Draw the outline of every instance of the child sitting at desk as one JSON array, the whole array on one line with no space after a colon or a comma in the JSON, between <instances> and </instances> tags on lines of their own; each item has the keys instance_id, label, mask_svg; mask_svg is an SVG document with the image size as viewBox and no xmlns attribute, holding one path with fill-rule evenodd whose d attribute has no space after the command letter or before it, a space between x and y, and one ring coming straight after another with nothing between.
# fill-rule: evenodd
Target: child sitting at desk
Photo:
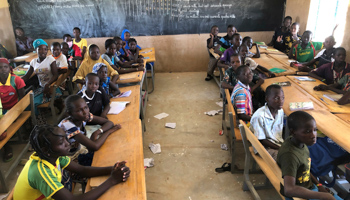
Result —
<instances>
[{"instance_id":1,"label":"child sitting at desk","mask_svg":"<svg viewBox=\"0 0 350 200\"><path fill-rule=\"evenodd\" d=\"M346 51L343 47L339 47L334 50L334 57L335 61L330 63L327 63L309 73L310 76L320 80L327 84L327 85L335 83L339 81L345 74L350 73L350 66L348 62L347 64L345 60L346 58Z\"/></svg>"},{"instance_id":2,"label":"child sitting at desk","mask_svg":"<svg viewBox=\"0 0 350 200\"><path fill-rule=\"evenodd\" d=\"M253 108L251 92L249 85L252 81L253 77L253 74L249 67L245 65L241 65L243 66L238 67L236 71L238 81L233 90L233 92L231 96L231 101L234 106L235 106L237 113L238 118L241 119L246 122L249 122L253 113Z\"/></svg>"},{"instance_id":3,"label":"child sitting at desk","mask_svg":"<svg viewBox=\"0 0 350 200\"><path fill-rule=\"evenodd\" d=\"M120 40L116 39L119 41L119 46L117 43L114 39L107 39L105 42L106 53L101 56L101 57L109 63L113 69L117 70L119 74L123 74L138 71L144 71L144 69L143 65L139 64L140 65L136 65L134 64L138 62L132 61L128 61L122 62L117 55L117 51L119 51L121 47L122 43L122 42L121 38ZM121 69L123 68L130 68L128 69Z\"/></svg>"},{"instance_id":4,"label":"child sitting at desk","mask_svg":"<svg viewBox=\"0 0 350 200\"><path fill-rule=\"evenodd\" d=\"M84 87L76 94L80 96L86 101L90 111L93 115L100 116L104 118L107 118L107 114L110 109L110 107L109 102L110 104L109 98L107 94L104 89L100 86L100 80L98 75L94 73L90 73L86 75L85 82L86 80ZM100 63L99 63L94 66L101 65Z\"/></svg>"},{"instance_id":5,"label":"child sitting at desk","mask_svg":"<svg viewBox=\"0 0 350 200\"><path fill-rule=\"evenodd\" d=\"M230 48L226 49L224 53L222 55L218 63L218 67L220 68L224 68L226 71L228 68L228 64L230 63L230 59L231 55L236 54L239 52L239 48L240 48L242 42L242 38L240 34L236 33L234 33L232 37L233 37L232 44L233 44Z\"/></svg>"},{"instance_id":6,"label":"child sitting at desk","mask_svg":"<svg viewBox=\"0 0 350 200\"><path fill-rule=\"evenodd\" d=\"M82 56L81 49L75 44L73 44L73 41L71 35L67 34L66 33L63 37L63 41L66 43L67 43L69 49L68 50L68 55L70 56L66 58L68 58L72 57L72 60L82 60Z\"/></svg>"},{"instance_id":7,"label":"child sitting at desk","mask_svg":"<svg viewBox=\"0 0 350 200\"><path fill-rule=\"evenodd\" d=\"M129 56L129 60L132 61L139 63L143 63L143 56L141 55L139 55L139 48L137 47L137 43L136 39L132 38L131 37L128 41L128 43L129 49L126 49L126 52Z\"/></svg>"},{"instance_id":8,"label":"child sitting at desk","mask_svg":"<svg viewBox=\"0 0 350 200\"><path fill-rule=\"evenodd\" d=\"M288 16L286 16L283 21L283 23L281 27L277 28L276 29L273 36L271 41L268 45L268 46L272 46L277 49L281 51L282 50L277 48L281 47L278 45L276 40L281 39L285 33L289 32L289 28L292 23L292 17Z\"/></svg>"},{"instance_id":9,"label":"child sitting at desk","mask_svg":"<svg viewBox=\"0 0 350 200\"><path fill-rule=\"evenodd\" d=\"M233 39L233 36L236 32L237 34L237 29L232 25L228 25L227 30L227 35L219 39L217 46L215 48L214 52L220 55L222 55L225 51L227 49L231 47L231 43Z\"/></svg>"},{"instance_id":10,"label":"child sitting at desk","mask_svg":"<svg viewBox=\"0 0 350 200\"><path fill-rule=\"evenodd\" d=\"M297 62L295 62L291 62L290 66L294 67L299 61L299 63L303 63L311 61L316 55L316 51L317 51L323 48L323 43L321 42L311 42L312 38L312 32L310 31L305 31L302 36L301 40L296 42L292 44L292 48L290 52L289 53L289 58L297 60ZM309 72L310 71L316 67L306 67L301 65L299 66L298 67L299 71Z\"/></svg>"},{"instance_id":11,"label":"child sitting at desk","mask_svg":"<svg viewBox=\"0 0 350 200\"><path fill-rule=\"evenodd\" d=\"M294 22L290 27L290 31L287 32L282 35L282 37L278 37L275 43L276 46L278 46L277 50L278 49L288 55L290 50L291 49L293 44L301 39L301 36L298 34L300 25L298 24L300 23Z\"/></svg>"},{"instance_id":12,"label":"child sitting at desk","mask_svg":"<svg viewBox=\"0 0 350 200\"><path fill-rule=\"evenodd\" d=\"M23 29L19 27L18 26L15 30L16 42L17 56L21 56L34 51L35 49L33 46L33 42L34 40L32 38L25 36L25 33Z\"/></svg>"},{"instance_id":13,"label":"child sitting at desk","mask_svg":"<svg viewBox=\"0 0 350 200\"><path fill-rule=\"evenodd\" d=\"M304 67L316 65L316 62L318 62L317 67L318 68L323 65L326 64L333 62L334 62L334 58L335 50L334 45L336 44L335 40L333 36L330 36L326 38L324 44L325 49L322 49L311 61L304 64L303 65Z\"/></svg>"},{"instance_id":14,"label":"child sitting at desk","mask_svg":"<svg viewBox=\"0 0 350 200\"><path fill-rule=\"evenodd\" d=\"M77 69L76 70L76 66L74 59L74 57L73 56L69 54L69 46L66 42L62 42L61 45L61 50L62 54L66 56L68 65L68 67L70 70L74 70L74 74L75 73ZM78 60L80 59L75 59ZM76 56L75 58L77 58Z\"/></svg>"},{"instance_id":15,"label":"child sitting at desk","mask_svg":"<svg viewBox=\"0 0 350 200\"><path fill-rule=\"evenodd\" d=\"M76 27L73 30L73 34L75 38L73 41L73 44L77 45L81 50L82 57L83 55L84 57L87 50L87 43L86 39L84 39L80 37L81 33L80 28Z\"/></svg>"},{"instance_id":16,"label":"child sitting at desk","mask_svg":"<svg viewBox=\"0 0 350 200\"><path fill-rule=\"evenodd\" d=\"M123 44L124 48L122 49L120 49L121 56L122 55L128 54L125 52L127 51L123 51L129 49L130 47L128 42L131 36L131 32L127 29L124 29L122 32L121 37ZM137 51L141 50L141 47L137 45L136 44L137 50Z\"/></svg>"},{"instance_id":17,"label":"child sitting at desk","mask_svg":"<svg viewBox=\"0 0 350 200\"><path fill-rule=\"evenodd\" d=\"M78 83L80 84L84 84L84 79L88 73L91 73L94 65L97 63L102 63L106 65L107 69L108 77L111 77L111 81L115 84L119 77L119 76L118 72L111 67L108 62L101 58L100 54L100 50L98 46L94 44L93 44L91 45L90 45L84 59L74 77L73 76L73 81Z\"/></svg>"},{"instance_id":18,"label":"child sitting at desk","mask_svg":"<svg viewBox=\"0 0 350 200\"><path fill-rule=\"evenodd\" d=\"M277 163L281 169L284 182L281 186L280 193L284 196L286 200L292 200L292 197L297 197L307 199L342 199L337 196L333 196L325 190L322 185L316 186L312 181L310 171L311 161L308 148L307 146L311 146L316 143L316 139L317 131L315 119L309 114L303 111L297 111L288 116L288 125L291 135L291 136L286 139L280 148L277 157Z\"/></svg>"},{"instance_id":19,"label":"child sitting at desk","mask_svg":"<svg viewBox=\"0 0 350 200\"><path fill-rule=\"evenodd\" d=\"M100 85L104 90L109 97L113 97L119 94L120 94L120 90L118 88L117 84L113 83L110 81L110 77L107 76L107 66L101 63L97 63L93 68L92 74L93 73L97 74L100 80Z\"/></svg>"},{"instance_id":20,"label":"child sitting at desk","mask_svg":"<svg viewBox=\"0 0 350 200\"><path fill-rule=\"evenodd\" d=\"M58 69L58 74L63 74L67 72L68 70L68 65L66 56L61 52L61 47L60 43L56 42L55 42L51 44L51 48L52 56L56 61L57 71Z\"/></svg>"},{"instance_id":21,"label":"child sitting at desk","mask_svg":"<svg viewBox=\"0 0 350 200\"><path fill-rule=\"evenodd\" d=\"M38 55L38 58L34 58L30 63L30 67L26 74L21 78L26 82L31 76L34 72L37 76L39 81L40 87L34 91L34 101L35 109L39 105L48 102L51 94L50 89L50 85L57 80L58 76L58 72L56 62L53 56L47 56L48 50L48 45L43 39L38 39L34 41L33 45ZM62 92L58 87L56 90L56 97L61 96ZM37 108L36 113L38 114Z\"/></svg>"},{"instance_id":22,"label":"child sitting at desk","mask_svg":"<svg viewBox=\"0 0 350 200\"><path fill-rule=\"evenodd\" d=\"M213 74L215 69L217 65L217 60L212 54L209 50L211 49L215 49L221 37L218 36L219 30L218 26L215 25L211 27L210 38L207 39L207 48L209 55L209 60L207 72L207 76L204 80L209 81L213 78Z\"/></svg>"},{"instance_id":23,"label":"child sitting at desk","mask_svg":"<svg viewBox=\"0 0 350 200\"><path fill-rule=\"evenodd\" d=\"M12 68L10 64L6 58L0 58L0 101L2 105L2 111L1 116L3 115L15 105L25 94L24 88L25 84L23 80L19 77L14 74ZM11 147L7 144L5 144L4 147L4 151L3 160L4 162L8 162L12 160L13 156L13 152ZM6 138L6 130L5 132L0 134L0 141Z\"/></svg>"},{"instance_id":24,"label":"child sitting at desk","mask_svg":"<svg viewBox=\"0 0 350 200\"><path fill-rule=\"evenodd\" d=\"M246 57L255 58L260 58L260 53L258 45L255 43L253 43L253 41L251 37L249 36L247 36L243 38L242 43L242 44L247 45L249 49L248 48L248 53ZM256 48L256 52L255 54L249 51L251 49L252 49L253 46L257 47Z\"/></svg>"},{"instance_id":25,"label":"child sitting at desk","mask_svg":"<svg viewBox=\"0 0 350 200\"><path fill-rule=\"evenodd\" d=\"M250 121L250 129L266 149L268 153L272 156L275 161L277 158L278 149L279 149L284 140L282 135L283 131L284 119L284 112L282 108L284 101L284 93L282 87L278 85L273 84L266 88L266 104L262 107L257 110L253 115Z\"/></svg>"},{"instance_id":26,"label":"child sitting at desk","mask_svg":"<svg viewBox=\"0 0 350 200\"><path fill-rule=\"evenodd\" d=\"M103 167L91 167L83 166L71 161L69 157L67 157L70 147L67 136L63 130L56 126L44 125L42 126L36 126L30 134L30 142L35 152L31 155L29 160L24 167L17 180L14 190L13 198L17 200L50 199L61 200L86 199L98 199L102 194L115 185L126 181L130 174L129 168L125 166L126 161L118 162L113 166ZM77 174L83 177L110 176L107 180L95 189L79 196L74 196L69 190L65 189L61 182L62 178L62 168Z\"/></svg>"},{"instance_id":27,"label":"child sitting at desk","mask_svg":"<svg viewBox=\"0 0 350 200\"><path fill-rule=\"evenodd\" d=\"M233 90L236 85L238 81L237 78L236 71L239 66L241 66L241 57L237 54L232 54L230 58L230 64L228 68L225 72L225 75L221 84L221 87L224 89L228 89L231 91Z\"/></svg>"}]
</instances>

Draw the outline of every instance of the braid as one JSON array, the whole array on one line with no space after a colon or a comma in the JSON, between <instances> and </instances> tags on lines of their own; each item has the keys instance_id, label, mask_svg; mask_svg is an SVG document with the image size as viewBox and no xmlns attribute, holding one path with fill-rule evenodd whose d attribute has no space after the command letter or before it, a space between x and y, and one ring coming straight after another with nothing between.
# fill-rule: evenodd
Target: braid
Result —
<instances>
[{"instance_id":1,"label":"braid","mask_svg":"<svg viewBox=\"0 0 350 200\"><path fill-rule=\"evenodd\" d=\"M30 143L32 146L32 147L37 154L41 159L47 160L50 158L47 154L47 152L45 152L42 150L44 146L45 147L49 149L49 152L53 152L51 148L51 142L48 137L51 134L55 135L54 133L54 129L57 128L58 128L58 126L48 125L47 124L45 125L35 126L30 135Z\"/></svg>"}]
</instances>

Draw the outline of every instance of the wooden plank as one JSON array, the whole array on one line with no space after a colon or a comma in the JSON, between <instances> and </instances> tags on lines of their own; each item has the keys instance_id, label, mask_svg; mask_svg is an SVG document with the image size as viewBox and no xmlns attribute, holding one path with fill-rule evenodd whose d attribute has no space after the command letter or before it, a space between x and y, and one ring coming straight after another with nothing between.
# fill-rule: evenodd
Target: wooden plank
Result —
<instances>
[{"instance_id":1,"label":"wooden plank","mask_svg":"<svg viewBox=\"0 0 350 200\"><path fill-rule=\"evenodd\" d=\"M339 117L341 119L350 124L350 114L335 114L335 116Z\"/></svg>"},{"instance_id":2,"label":"wooden plank","mask_svg":"<svg viewBox=\"0 0 350 200\"><path fill-rule=\"evenodd\" d=\"M242 137L240 133L240 130L238 129L237 122L236 114L231 101L230 93L228 89L225 89L225 96L226 96L228 112L231 112L233 116L233 119L234 127L230 127L230 128L234 128L234 132L235 134L236 140L241 141L242 141Z\"/></svg>"},{"instance_id":3,"label":"wooden plank","mask_svg":"<svg viewBox=\"0 0 350 200\"><path fill-rule=\"evenodd\" d=\"M137 83L141 81L142 79L143 73L145 72L141 71L136 71L138 72L133 72L124 74L120 74L119 77L118 81L117 79L117 84L135 83Z\"/></svg>"},{"instance_id":4,"label":"wooden plank","mask_svg":"<svg viewBox=\"0 0 350 200\"><path fill-rule=\"evenodd\" d=\"M285 72L279 73L275 73L276 76L280 76L296 74L297 69L293 68L288 65L286 65L280 62L265 54L261 54L261 57L259 58L253 58L253 60L259 64L267 69L278 68L286 70Z\"/></svg>"},{"instance_id":5,"label":"wooden plank","mask_svg":"<svg viewBox=\"0 0 350 200\"><path fill-rule=\"evenodd\" d=\"M29 62L26 60L30 60L29 63L36 55L37 57L37 54L32 52L28 53L22 56L19 56L14 58L14 62L25 62L23 61Z\"/></svg>"},{"instance_id":6,"label":"wooden plank","mask_svg":"<svg viewBox=\"0 0 350 200\"><path fill-rule=\"evenodd\" d=\"M145 48L140 50L139 53L140 54L142 55L147 54L155 54L155 48L153 47L149 47L151 48Z\"/></svg>"},{"instance_id":7,"label":"wooden plank","mask_svg":"<svg viewBox=\"0 0 350 200\"><path fill-rule=\"evenodd\" d=\"M121 129L111 134L99 150L95 152L92 165L96 167L109 166L113 166L117 161L128 160L127 164L130 168L131 172L130 176L127 182L114 186L102 195L99 199L115 199L116 196L120 199L146 199L146 194L145 175L143 161L143 148L141 124L141 120L136 120L123 123ZM97 177L91 178L90 186L96 187L103 183L109 176L104 176L102 177Z\"/></svg>"},{"instance_id":8,"label":"wooden plank","mask_svg":"<svg viewBox=\"0 0 350 200\"><path fill-rule=\"evenodd\" d=\"M319 80L315 79L316 80L315 82L309 81L298 81L295 77L297 76L288 76L286 77L299 86L311 95L317 99L327 107L331 112L336 113L350 113L350 104L343 105L339 105L335 102L323 97L324 94L337 94L334 92L329 90L325 91L317 91L313 90L314 87L324 83ZM321 98L324 100L323 102L321 99Z\"/></svg>"}]
</instances>

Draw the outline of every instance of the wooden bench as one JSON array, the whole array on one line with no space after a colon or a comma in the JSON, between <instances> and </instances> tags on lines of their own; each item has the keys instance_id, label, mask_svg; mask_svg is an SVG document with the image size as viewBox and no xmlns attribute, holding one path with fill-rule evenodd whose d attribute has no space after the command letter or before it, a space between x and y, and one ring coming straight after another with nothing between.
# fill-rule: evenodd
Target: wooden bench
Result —
<instances>
[{"instance_id":1,"label":"wooden bench","mask_svg":"<svg viewBox=\"0 0 350 200\"><path fill-rule=\"evenodd\" d=\"M32 117L32 124L36 126L36 120L34 110L34 95L32 91L27 94L14 106L0 119L0 133L3 133L6 129L7 133L7 137L4 140L0 141L0 150L22 126L26 122L28 118ZM24 153L28 150L29 146L29 141L24 149L20 153L19 155L16 155L15 159L9 169L4 173L0 170L0 183L2 186L0 191L8 192L8 188L5 181L9 175L19 163ZM31 106L31 111L24 111L30 104ZM20 135L19 137L19 142L22 142Z\"/></svg>"},{"instance_id":2,"label":"wooden bench","mask_svg":"<svg viewBox=\"0 0 350 200\"><path fill-rule=\"evenodd\" d=\"M270 186L268 182L263 185L254 186L250 179L250 174L249 174L251 163L251 158L253 158L260 168L264 173L272 185L277 191L284 200L284 197L279 193L280 189L280 184L284 185L284 181L282 177L282 173L280 168L276 162L266 150L265 148L251 131L241 119L239 127L241 134L245 152L245 159L244 176L243 191L248 191L249 190L252 194L255 200L259 200L261 199L255 189L262 189L267 188ZM253 147L257 150L258 154L255 154ZM299 198L292 198L295 200L302 200ZM248 141L250 142L252 146L249 145Z\"/></svg>"},{"instance_id":3,"label":"wooden bench","mask_svg":"<svg viewBox=\"0 0 350 200\"><path fill-rule=\"evenodd\" d=\"M243 141L239 130L237 124L236 112L235 111L231 101L231 97L230 93L228 89L224 89L223 101L227 108L229 120L229 125L228 127L226 123L226 111L225 107L223 108L222 125L223 130L228 139L229 143L230 150L231 156L231 173L235 173L239 171L235 165L235 158L237 155L236 151L237 145L236 143L239 141ZM228 129L229 126L229 130Z\"/></svg>"}]
</instances>

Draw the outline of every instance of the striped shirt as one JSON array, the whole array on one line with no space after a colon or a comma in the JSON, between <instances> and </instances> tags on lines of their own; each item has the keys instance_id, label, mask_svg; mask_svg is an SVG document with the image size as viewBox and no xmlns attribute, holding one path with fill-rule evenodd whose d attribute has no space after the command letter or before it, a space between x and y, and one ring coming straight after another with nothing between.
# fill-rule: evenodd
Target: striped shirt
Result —
<instances>
[{"instance_id":1,"label":"striped shirt","mask_svg":"<svg viewBox=\"0 0 350 200\"><path fill-rule=\"evenodd\" d=\"M245 114L251 116L253 111L252 101L252 97L250 91L250 87L243 84L242 82L238 81L238 82L234 88L231 97L231 101L237 110L237 114Z\"/></svg>"}]
</instances>

